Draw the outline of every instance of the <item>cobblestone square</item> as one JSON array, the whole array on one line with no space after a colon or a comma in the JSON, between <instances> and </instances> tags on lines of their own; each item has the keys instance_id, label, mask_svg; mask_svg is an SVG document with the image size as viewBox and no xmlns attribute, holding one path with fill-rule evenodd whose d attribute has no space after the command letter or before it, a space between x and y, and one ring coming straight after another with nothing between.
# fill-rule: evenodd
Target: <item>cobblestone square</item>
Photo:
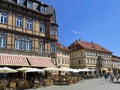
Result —
<instances>
[{"instance_id":1,"label":"cobblestone square","mask_svg":"<svg viewBox=\"0 0 120 90\"><path fill-rule=\"evenodd\" d=\"M98 78L100 79L94 79L84 80L78 83L73 84L69 85L54 85L50 86L43 88L45 87L41 87L37 89L34 89L34 90L115 90L120 90L120 83L113 83L108 80L107 81L103 78ZM28 90L33 90L32 88Z\"/></svg>"}]
</instances>

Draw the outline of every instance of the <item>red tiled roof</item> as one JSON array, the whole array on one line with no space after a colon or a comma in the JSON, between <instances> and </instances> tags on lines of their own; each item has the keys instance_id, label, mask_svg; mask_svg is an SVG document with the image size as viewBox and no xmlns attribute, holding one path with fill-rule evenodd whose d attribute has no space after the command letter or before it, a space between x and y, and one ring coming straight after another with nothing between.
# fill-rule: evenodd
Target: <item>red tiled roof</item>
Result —
<instances>
[{"instance_id":1,"label":"red tiled roof","mask_svg":"<svg viewBox=\"0 0 120 90\"><path fill-rule=\"evenodd\" d=\"M57 48L63 50L70 52L70 49L69 49L60 43L58 42L57 41L56 46Z\"/></svg>"},{"instance_id":2,"label":"red tiled roof","mask_svg":"<svg viewBox=\"0 0 120 90\"><path fill-rule=\"evenodd\" d=\"M111 53L112 52L99 45L92 42L87 42L79 40L77 40L71 44L68 48L70 48L77 45L77 46L82 48L85 49L95 50L98 51L107 52ZM78 49L77 47L76 50L79 50L81 48Z\"/></svg>"}]
</instances>

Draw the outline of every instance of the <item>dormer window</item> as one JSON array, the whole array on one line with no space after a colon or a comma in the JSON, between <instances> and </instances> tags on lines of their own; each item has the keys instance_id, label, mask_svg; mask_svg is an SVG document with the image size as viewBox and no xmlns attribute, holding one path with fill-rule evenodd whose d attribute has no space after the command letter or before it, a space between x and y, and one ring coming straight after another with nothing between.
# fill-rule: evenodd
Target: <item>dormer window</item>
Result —
<instances>
[{"instance_id":1,"label":"dormer window","mask_svg":"<svg viewBox=\"0 0 120 90\"><path fill-rule=\"evenodd\" d=\"M45 7L41 6L40 7L40 12L44 14L45 14Z\"/></svg>"},{"instance_id":2,"label":"dormer window","mask_svg":"<svg viewBox=\"0 0 120 90\"><path fill-rule=\"evenodd\" d=\"M27 1L27 7L31 9L32 9L32 4L34 4L30 1Z\"/></svg>"},{"instance_id":3,"label":"dormer window","mask_svg":"<svg viewBox=\"0 0 120 90\"><path fill-rule=\"evenodd\" d=\"M17 4L22 5L23 5L23 0L17 0Z\"/></svg>"}]
</instances>

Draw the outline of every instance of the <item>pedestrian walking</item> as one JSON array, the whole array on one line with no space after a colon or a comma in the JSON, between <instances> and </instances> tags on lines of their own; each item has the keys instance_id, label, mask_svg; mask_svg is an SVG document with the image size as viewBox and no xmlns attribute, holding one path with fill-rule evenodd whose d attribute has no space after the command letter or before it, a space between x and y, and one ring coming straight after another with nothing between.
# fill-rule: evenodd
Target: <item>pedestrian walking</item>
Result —
<instances>
[{"instance_id":1,"label":"pedestrian walking","mask_svg":"<svg viewBox=\"0 0 120 90\"><path fill-rule=\"evenodd\" d=\"M120 75L118 73L116 76L117 83L119 81Z\"/></svg>"},{"instance_id":2,"label":"pedestrian walking","mask_svg":"<svg viewBox=\"0 0 120 90\"><path fill-rule=\"evenodd\" d=\"M114 74L112 72L110 75L110 81L114 82Z\"/></svg>"},{"instance_id":3,"label":"pedestrian walking","mask_svg":"<svg viewBox=\"0 0 120 90\"><path fill-rule=\"evenodd\" d=\"M108 76L106 72L104 75L105 80L109 79L108 78Z\"/></svg>"}]
</instances>

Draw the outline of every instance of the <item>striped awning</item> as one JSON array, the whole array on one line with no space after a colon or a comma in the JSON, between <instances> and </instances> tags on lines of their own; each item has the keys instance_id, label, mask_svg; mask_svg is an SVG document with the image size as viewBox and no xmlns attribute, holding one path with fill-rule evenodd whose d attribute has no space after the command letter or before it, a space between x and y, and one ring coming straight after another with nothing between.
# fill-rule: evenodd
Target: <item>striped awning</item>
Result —
<instances>
[{"instance_id":1,"label":"striped awning","mask_svg":"<svg viewBox=\"0 0 120 90\"><path fill-rule=\"evenodd\" d=\"M26 57L19 56L17 55L18 56L12 55L0 55L0 65L6 66L4 65L11 66L30 66L28 62Z\"/></svg>"},{"instance_id":2,"label":"striped awning","mask_svg":"<svg viewBox=\"0 0 120 90\"><path fill-rule=\"evenodd\" d=\"M27 57L29 62L31 65L31 66L38 67L54 67L56 66L52 63L51 59L46 58L34 57Z\"/></svg>"}]
</instances>

